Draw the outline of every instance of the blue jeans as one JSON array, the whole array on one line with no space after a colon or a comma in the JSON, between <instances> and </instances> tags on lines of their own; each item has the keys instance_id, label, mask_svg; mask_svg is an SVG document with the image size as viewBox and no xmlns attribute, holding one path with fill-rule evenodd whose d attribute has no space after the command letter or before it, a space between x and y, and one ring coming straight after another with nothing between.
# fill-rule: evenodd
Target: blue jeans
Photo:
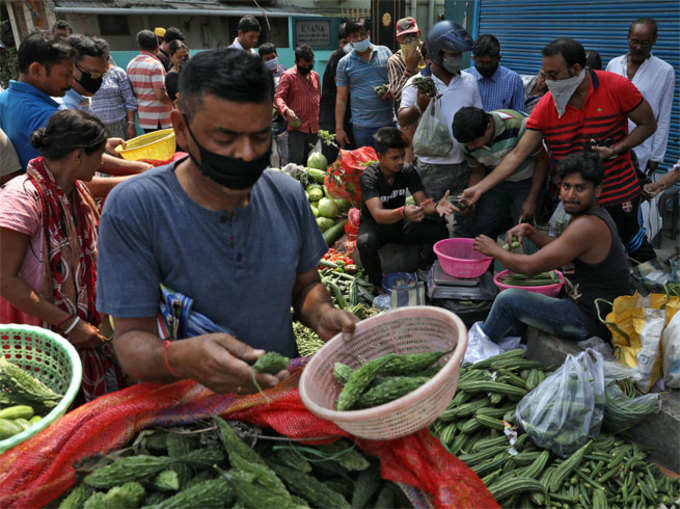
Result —
<instances>
[{"instance_id":1,"label":"blue jeans","mask_svg":"<svg viewBox=\"0 0 680 509\"><path fill-rule=\"evenodd\" d=\"M579 307L571 300L550 297L540 294L518 289L508 289L503 291L496 297L489 315L482 325L482 329L492 341L497 342L508 336L521 336L525 326L531 326L547 333L564 339L575 340L582 340L589 336L581 316Z\"/></svg>"},{"instance_id":2,"label":"blue jeans","mask_svg":"<svg viewBox=\"0 0 680 509\"><path fill-rule=\"evenodd\" d=\"M361 127L354 125L353 130L354 138L356 147L359 148L364 146L368 146L375 147L373 136L382 126L374 127Z\"/></svg>"}]
</instances>

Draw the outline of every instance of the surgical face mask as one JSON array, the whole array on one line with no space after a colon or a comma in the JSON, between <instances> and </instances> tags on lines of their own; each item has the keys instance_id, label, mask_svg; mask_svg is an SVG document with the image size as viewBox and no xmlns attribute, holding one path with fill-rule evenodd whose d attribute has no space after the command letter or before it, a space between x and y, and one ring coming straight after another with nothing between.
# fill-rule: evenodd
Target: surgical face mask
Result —
<instances>
[{"instance_id":1,"label":"surgical face mask","mask_svg":"<svg viewBox=\"0 0 680 509\"><path fill-rule=\"evenodd\" d=\"M347 54L351 52L353 48L352 44L348 42L343 46L342 47L343 50L345 54Z\"/></svg>"},{"instance_id":2,"label":"surgical face mask","mask_svg":"<svg viewBox=\"0 0 680 509\"><path fill-rule=\"evenodd\" d=\"M356 42L351 43L354 50L360 53L367 51L370 47L370 40L367 36L366 38Z\"/></svg>"},{"instance_id":3,"label":"surgical face mask","mask_svg":"<svg viewBox=\"0 0 680 509\"><path fill-rule=\"evenodd\" d=\"M558 114L558 118L561 118L564 114L566 110L566 106L576 90L581 84L585 77L585 69L583 69L578 75L562 80L550 80L546 79L545 82L553 98Z\"/></svg>"},{"instance_id":4,"label":"surgical face mask","mask_svg":"<svg viewBox=\"0 0 680 509\"><path fill-rule=\"evenodd\" d=\"M456 75L460 73L461 66L462 62L462 55L457 57L447 57L443 58L442 63L442 67L448 72L453 75Z\"/></svg>"},{"instance_id":5,"label":"surgical face mask","mask_svg":"<svg viewBox=\"0 0 680 509\"><path fill-rule=\"evenodd\" d=\"M103 75L99 73L89 73L77 68L81 75L80 79L75 79L86 91L94 95L98 91L102 84L103 80Z\"/></svg>"},{"instance_id":6,"label":"surgical face mask","mask_svg":"<svg viewBox=\"0 0 680 509\"><path fill-rule=\"evenodd\" d=\"M208 177L221 186L234 190L244 190L252 187L269 164L271 153L271 144L263 155L251 161L245 161L239 158L234 158L209 151L199 144L190 128L188 118L184 116L188 131L200 152L200 164L196 159L193 154L189 153L192 160L201 170L202 174Z\"/></svg>"},{"instance_id":7,"label":"surgical face mask","mask_svg":"<svg viewBox=\"0 0 680 509\"><path fill-rule=\"evenodd\" d=\"M493 64L475 64L475 68L482 76L486 78L490 78L495 73L498 68L499 64L495 63Z\"/></svg>"},{"instance_id":8,"label":"surgical face mask","mask_svg":"<svg viewBox=\"0 0 680 509\"><path fill-rule=\"evenodd\" d=\"M278 58L276 57L266 62L265 63L266 66L270 71L275 72L278 67Z\"/></svg>"},{"instance_id":9,"label":"surgical face mask","mask_svg":"<svg viewBox=\"0 0 680 509\"><path fill-rule=\"evenodd\" d=\"M298 66L297 68L301 75L305 76L309 74L313 68L313 64L308 67L304 67Z\"/></svg>"}]
</instances>

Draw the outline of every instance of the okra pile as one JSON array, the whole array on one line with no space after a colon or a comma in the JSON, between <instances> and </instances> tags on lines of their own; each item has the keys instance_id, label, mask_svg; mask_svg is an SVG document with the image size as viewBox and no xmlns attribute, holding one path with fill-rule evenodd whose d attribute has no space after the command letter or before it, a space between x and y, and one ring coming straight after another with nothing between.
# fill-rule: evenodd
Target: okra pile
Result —
<instances>
[{"instance_id":1,"label":"okra pile","mask_svg":"<svg viewBox=\"0 0 680 509\"><path fill-rule=\"evenodd\" d=\"M499 276L499 281L505 284L515 286L546 286L562 282L556 271L553 270L534 275L529 275L511 272Z\"/></svg>"},{"instance_id":2,"label":"okra pile","mask_svg":"<svg viewBox=\"0 0 680 509\"><path fill-rule=\"evenodd\" d=\"M209 507L231 507L260 509L268 507L299 509L312 507L327 508L407 508L411 505L396 484L380 479L379 461L360 452L352 442L343 439L326 445L316 446L302 445L279 435L265 435L259 429L240 423L233 426L216 416L212 423L197 423L191 427L142 431L129 447L100 458L88 458L76 467L81 482L62 498L59 509L99 509L103 508L190 509Z\"/></svg>"},{"instance_id":3,"label":"okra pile","mask_svg":"<svg viewBox=\"0 0 680 509\"><path fill-rule=\"evenodd\" d=\"M319 272L321 280L331 296L335 305L341 309L351 310L349 308L360 304L371 306L376 293L374 285L364 278L364 274L362 269L356 267L355 274L349 274L337 262L333 263L322 261L321 263L323 267Z\"/></svg>"},{"instance_id":4,"label":"okra pile","mask_svg":"<svg viewBox=\"0 0 680 509\"><path fill-rule=\"evenodd\" d=\"M483 481L497 501L504 507L543 507L571 509L575 507L602 509L606 508L657 507L662 504L679 507L680 481L667 478L655 464L646 461L647 454L634 443L619 435L602 433L566 458L557 457L549 451L538 448L516 424L515 407L520 399L544 380L553 369L543 367L541 363L522 358L523 350L517 349L461 368L457 391L449 406L430 429L453 454L466 463Z\"/></svg>"},{"instance_id":5,"label":"okra pile","mask_svg":"<svg viewBox=\"0 0 680 509\"><path fill-rule=\"evenodd\" d=\"M41 381L19 366L9 361L4 357L0 357L0 440L3 440L21 432L41 420L50 410L56 406L63 397L63 395L56 393Z\"/></svg>"},{"instance_id":6,"label":"okra pile","mask_svg":"<svg viewBox=\"0 0 680 509\"><path fill-rule=\"evenodd\" d=\"M417 389L435 375L440 368L436 363L445 355L452 351L434 351L419 353L398 355L392 353L368 361L356 370L338 361L334 365L333 374L336 380L343 388L338 397L336 407L337 411L346 411L377 406L388 403L405 395Z\"/></svg>"}]
</instances>

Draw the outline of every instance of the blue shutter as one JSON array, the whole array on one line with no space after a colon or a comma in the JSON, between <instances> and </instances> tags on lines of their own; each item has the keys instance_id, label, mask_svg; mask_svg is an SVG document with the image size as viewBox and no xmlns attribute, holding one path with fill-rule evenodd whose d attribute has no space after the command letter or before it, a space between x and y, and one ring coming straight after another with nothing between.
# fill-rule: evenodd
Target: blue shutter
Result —
<instances>
[{"instance_id":1,"label":"blue shutter","mask_svg":"<svg viewBox=\"0 0 680 509\"><path fill-rule=\"evenodd\" d=\"M627 52L627 32L631 22L641 17L649 17L657 20L659 31L657 43L653 49L653 54L671 64L675 70L675 94L672 108L670 132L664 167L672 166L680 157L680 0L656 0L642 1L620 0L515 0L477 0L480 4L478 34L490 33L496 36L501 44L502 64L521 74L534 74L541 68L541 49L553 40L560 37L570 37L578 41L588 50L598 51L602 58L604 69L611 59Z\"/></svg>"}]
</instances>

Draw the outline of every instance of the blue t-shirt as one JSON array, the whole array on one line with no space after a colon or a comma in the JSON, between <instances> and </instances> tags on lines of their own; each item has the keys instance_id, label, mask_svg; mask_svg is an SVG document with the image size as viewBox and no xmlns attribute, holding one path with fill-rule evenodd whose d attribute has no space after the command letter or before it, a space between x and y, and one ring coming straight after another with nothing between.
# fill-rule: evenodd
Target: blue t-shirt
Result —
<instances>
[{"instance_id":1,"label":"blue t-shirt","mask_svg":"<svg viewBox=\"0 0 680 509\"><path fill-rule=\"evenodd\" d=\"M237 339L254 347L276 351L289 356L297 356L290 312L293 288L297 275L315 268L327 248L300 184L286 175L270 170L265 171L253 188L249 205L236 210L232 218L224 211L210 211L197 204L183 190L175 176L175 163L148 171L116 186L107 199L101 219L98 248L97 309L118 318L152 317L157 315L161 298L160 283L194 299L193 308L232 332Z\"/></svg>"},{"instance_id":2,"label":"blue t-shirt","mask_svg":"<svg viewBox=\"0 0 680 509\"><path fill-rule=\"evenodd\" d=\"M351 112L352 124L360 128L383 127L393 124L393 105L391 100L383 100L376 93L373 87L381 85L388 84L387 71L387 63L392 53L387 47L371 45L372 50L371 57L369 62L360 57L353 51L341 58L336 71L336 86L349 86L348 93L351 98Z\"/></svg>"},{"instance_id":3,"label":"blue t-shirt","mask_svg":"<svg viewBox=\"0 0 680 509\"><path fill-rule=\"evenodd\" d=\"M39 155L38 151L31 145L30 140L31 134L39 128L46 126L48 120L59 108L59 104L48 95L35 87L27 83L11 80L9 88L0 95L0 127L12 142L19 158L21 166L25 170L28 162Z\"/></svg>"}]
</instances>

